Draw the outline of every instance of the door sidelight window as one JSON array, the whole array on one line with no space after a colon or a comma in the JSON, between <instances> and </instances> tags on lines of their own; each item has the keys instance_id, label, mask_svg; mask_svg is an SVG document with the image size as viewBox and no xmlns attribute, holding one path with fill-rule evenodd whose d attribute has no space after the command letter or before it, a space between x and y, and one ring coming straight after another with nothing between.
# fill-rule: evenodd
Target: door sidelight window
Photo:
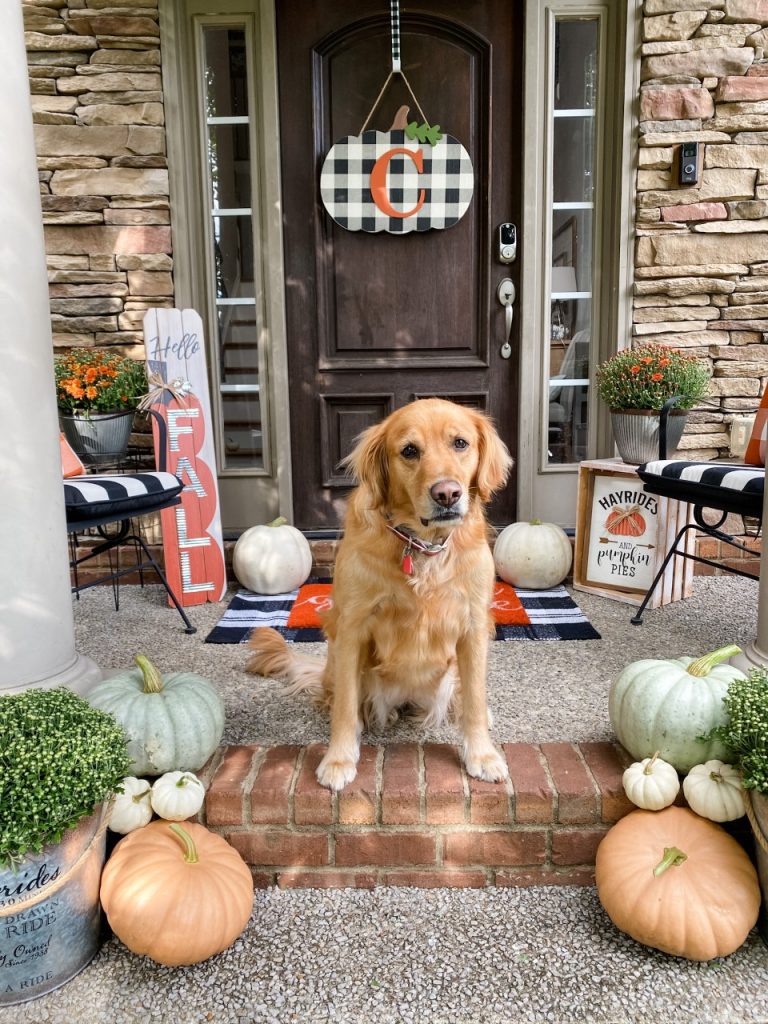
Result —
<instances>
[{"instance_id":1,"label":"door sidelight window","mask_svg":"<svg viewBox=\"0 0 768 1024\"><path fill-rule=\"evenodd\" d=\"M258 204L254 199L256 133L252 105L252 43L248 24L206 22L201 25L201 40L198 48L201 89L202 158L204 167L207 253L206 277L209 332L213 333L209 363L217 429L219 469L256 471L265 469L267 421L261 339L262 323L258 260L254 239L259 237Z\"/></svg>"},{"instance_id":2,"label":"door sidelight window","mask_svg":"<svg viewBox=\"0 0 768 1024\"><path fill-rule=\"evenodd\" d=\"M587 458L588 421L591 354L593 350L593 298L595 275L595 231L597 144L596 126L599 113L599 19L595 17L557 15L554 20L554 41L549 68L550 124L549 166L551 242L549 265L549 338L545 348L544 387L548 421L545 464L550 466L576 463Z\"/></svg>"}]
</instances>

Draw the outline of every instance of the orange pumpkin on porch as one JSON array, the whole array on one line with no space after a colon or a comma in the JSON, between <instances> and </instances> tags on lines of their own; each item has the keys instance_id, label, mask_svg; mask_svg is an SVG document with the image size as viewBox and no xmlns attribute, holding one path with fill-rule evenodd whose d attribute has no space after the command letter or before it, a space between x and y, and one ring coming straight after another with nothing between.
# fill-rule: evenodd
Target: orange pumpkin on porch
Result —
<instances>
[{"instance_id":1,"label":"orange pumpkin on porch","mask_svg":"<svg viewBox=\"0 0 768 1024\"><path fill-rule=\"evenodd\" d=\"M635 810L610 829L597 850L596 881L600 901L614 924L637 941L670 954L700 961L726 956L740 947L757 920L761 897L756 871L743 848L721 827L684 808L672 806L660 811Z\"/></svg>"},{"instance_id":2,"label":"orange pumpkin on porch","mask_svg":"<svg viewBox=\"0 0 768 1024\"><path fill-rule=\"evenodd\" d=\"M229 947L246 927L252 908L253 883L250 870L237 852L220 836L197 824L157 820L131 833L118 843L103 872L100 893L102 905L114 934L134 953L146 955L157 962L169 966L190 965L204 960Z\"/></svg>"}]
</instances>

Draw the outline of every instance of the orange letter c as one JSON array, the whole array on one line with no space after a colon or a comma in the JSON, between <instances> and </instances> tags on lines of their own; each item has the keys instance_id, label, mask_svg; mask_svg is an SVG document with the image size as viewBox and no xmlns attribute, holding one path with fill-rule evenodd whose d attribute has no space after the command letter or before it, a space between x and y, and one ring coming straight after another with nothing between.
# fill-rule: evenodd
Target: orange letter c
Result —
<instances>
[{"instance_id":1,"label":"orange letter c","mask_svg":"<svg viewBox=\"0 0 768 1024\"><path fill-rule=\"evenodd\" d=\"M425 189L421 189L417 204L410 211L398 211L391 204L389 198L386 179L389 162L396 154L402 154L409 157L415 164L419 173L423 173L423 153L420 148L414 151L404 148L393 148L382 155L376 162L370 175L370 188L373 201L382 212L389 217L406 218L415 215L421 208L425 200Z\"/></svg>"}]
</instances>

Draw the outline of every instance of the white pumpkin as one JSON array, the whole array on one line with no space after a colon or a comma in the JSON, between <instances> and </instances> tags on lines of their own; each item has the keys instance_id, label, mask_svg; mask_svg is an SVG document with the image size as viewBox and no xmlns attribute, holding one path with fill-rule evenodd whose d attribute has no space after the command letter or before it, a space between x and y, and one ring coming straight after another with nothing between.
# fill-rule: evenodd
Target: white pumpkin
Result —
<instances>
[{"instance_id":1,"label":"white pumpkin","mask_svg":"<svg viewBox=\"0 0 768 1024\"><path fill-rule=\"evenodd\" d=\"M572 545L564 530L555 524L534 519L528 522L519 522L506 526L495 542L493 555L497 573L504 581L526 589L548 589L561 583L566 577L571 567L573 556Z\"/></svg>"},{"instance_id":2,"label":"white pumpkin","mask_svg":"<svg viewBox=\"0 0 768 1024\"><path fill-rule=\"evenodd\" d=\"M161 818L171 821L183 821L197 813L203 805L205 790L201 781L191 772L172 771L164 774L154 782L151 792L151 804L153 809Z\"/></svg>"},{"instance_id":3,"label":"white pumpkin","mask_svg":"<svg viewBox=\"0 0 768 1024\"><path fill-rule=\"evenodd\" d=\"M312 564L312 556L309 544L303 534L281 517L269 524L254 526L243 533L236 543L233 555L233 569L236 577L243 586L252 592L269 595L288 592L303 584L310 575Z\"/></svg>"},{"instance_id":4,"label":"white pumpkin","mask_svg":"<svg viewBox=\"0 0 768 1024\"><path fill-rule=\"evenodd\" d=\"M623 786L628 799L638 807L648 810L660 810L672 804L681 788L678 774L674 767L660 758L657 753L651 758L646 758L629 766L623 774Z\"/></svg>"},{"instance_id":5,"label":"white pumpkin","mask_svg":"<svg viewBox=\"0 0 768 1024\"><path fill-rule=\"evenodd\" d=\"M741 775L734 766L717 759L712 759L691 769L683 783L683 791L690 808L696 813L715 822L732 821L746 814Z\"/></svg>"},{"instance_id":6,"label":"white pumpkin","mask_svg":"<svg viewBox=\"0 0 768 1024\"><path fill-rule=\"evenodd\" d=\"M123 792L116 794L108 823L109 829L114 832L125 835L145 825L152 819L153 813L150 796L151 786L147 780L130 776L122 779Z\"/></svg>"}]
</instances>

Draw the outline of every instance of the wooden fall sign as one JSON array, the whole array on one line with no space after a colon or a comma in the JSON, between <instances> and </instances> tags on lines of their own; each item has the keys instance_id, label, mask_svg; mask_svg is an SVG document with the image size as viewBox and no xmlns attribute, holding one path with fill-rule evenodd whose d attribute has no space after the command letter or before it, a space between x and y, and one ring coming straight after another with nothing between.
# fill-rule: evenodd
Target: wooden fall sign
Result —
<instances>
[{"instance_id":1,"label":"wooden fall sign","mask_svg":"<svg viewBox=\"0 0 768 1024\"><path fill-rule=\"evenodd\" d=\"M151 405L165 418L168 434L167 469L184 482L180 505L161 511L164 556L167 579L182 606L221 601L227 586L211 414L201 319L194 310L152 308L146 312L144 323L147 373L150 378ZM157 425L153 427L156 450L159 442Z\"/></svg>"}]
</instances>

